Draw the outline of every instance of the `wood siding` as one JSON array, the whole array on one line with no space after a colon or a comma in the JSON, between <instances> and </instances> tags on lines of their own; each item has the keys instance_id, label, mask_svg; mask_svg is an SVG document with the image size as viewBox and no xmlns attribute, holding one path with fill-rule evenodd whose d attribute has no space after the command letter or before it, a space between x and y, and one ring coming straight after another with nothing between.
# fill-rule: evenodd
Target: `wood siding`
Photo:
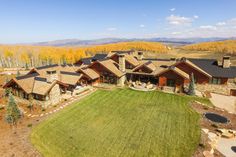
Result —
<instances>
[{"instance_id":1,"label":"wood siding","mask_svg":"<svg viewBox=\"0 0 236 157\"><path fill-rule=\"evenodd\" d=\"M209 83L210 79L210 78L201 72L197 70L191 66L186 63L183 62L179 64L175 67L177 67L186 73L190 75L192 74L190 73L193 73L195 78L196 83L200 84L204 84Z\"/></svg>"},{"instance_id":2,"label":"wood siding","mask_svg":"<svg viewBox=\"0 0 236 157\"><path fill-rule=\"evenodd\" d=\"M189 80L185 78L184 78L175 72L171 70L169 71L168 71L164 73L159 76L159 81L158 86L161 87L169 85L167 84L168 80L173 80L175 83L175 87L183 87L185 83L186 84L189 83Z\"/></svg>"},{"instance_id":3,"label":"wood siding","mask_svg":"<svg viewBox=\"0 0 236 157\"><path fill-rule=\"evenodd\" d=\"M100 76L99 80L98 81L98 82L105 83L117 84L118 77L116 76L103 66L98 63L94 63L90 68L97 72Z\"/></svg>"}]
</instances>

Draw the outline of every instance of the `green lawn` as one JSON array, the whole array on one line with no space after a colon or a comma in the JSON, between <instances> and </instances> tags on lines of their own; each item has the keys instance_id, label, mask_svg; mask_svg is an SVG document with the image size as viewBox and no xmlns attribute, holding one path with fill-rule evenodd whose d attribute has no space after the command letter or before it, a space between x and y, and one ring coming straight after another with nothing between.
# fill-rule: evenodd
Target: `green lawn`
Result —
<instances>
[{"instance_id":1,"label":"green lawn","mask_svg":"<svg viewBox=\"0 0 236 157\"><path fill-rule=\"evenodd\" d=\"M78 103L74 104L60 112L54 115L34 128L31 137L32 142L39 151L46 157L74 157L85 157L109 157L118 156L123 157L138 156L142 157L147 156L172 157L190 157L196 148L198 144L200 136L199 119L199 115L191 109L188 104L193 98L185 96L179 96L155 91L153 92L144 92L134 91L127 89L119 89L112 91L106 91L100 90L85 98ZM199 100L207 103L207 100Z\"/></svg>"}]
</instances>

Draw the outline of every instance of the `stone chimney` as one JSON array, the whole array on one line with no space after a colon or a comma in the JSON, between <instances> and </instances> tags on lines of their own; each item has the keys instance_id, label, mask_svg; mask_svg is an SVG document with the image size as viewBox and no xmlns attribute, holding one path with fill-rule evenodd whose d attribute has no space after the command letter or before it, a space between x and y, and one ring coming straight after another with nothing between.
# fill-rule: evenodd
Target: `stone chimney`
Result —
<instances>
[{"instance_id":1,"label":"stone chimney","mask_svg":"<svg viewBox=\"0 0 236 157\"><path fill-rule=\"evenodd\" d=\"M119 70L122 70L120 71L125 72L125 55L123 54L118 54L119 66Z\"/></svg>"},{"instance_id":2,"label":"stone chimney","mask_svg":"<svg viewBox=\"0 0 236 157\"><path fill-rule=\"evenodd\" d=\"M56 70L52 71L48 71L46 72L47 74L47 81L48 83L52 83L53 81L58 80L58 76Z\"/></svg>"},{"instance_id":3,"label":"stone chimney","mask_svg":"<svg viewBox=\"0 0 236 157\"><path fill-rule=\"evenodd\" d=\"M143 58L143 52L139 51L138 54L137 60L138 58L138 60L142 60Z\"/></svg>"},{"instance_id":4,"label":"stone chimney","mask_svg":"<svg viewBox=\"0 0 236 157\"><path fill-rule=\"evenodd\" d=\"M124 73L125 73L125 55L123 54L118 54L119 66L119 70L123 72ZM126 78L125 75L124 75L120 77L118 81L118 85L122 87L124 86Z\"/></svg>"},{"instance_id":5,"label":"stone chimney","mask_svg":"<svg viewBox=\"0 0 236 157\"><path fill-rule=\"evenodd\" d=\"M230 56L224 56L222 62L222 67L225 68L230 68L231 64L230 60Z\"/></svg>"}]
</instances>

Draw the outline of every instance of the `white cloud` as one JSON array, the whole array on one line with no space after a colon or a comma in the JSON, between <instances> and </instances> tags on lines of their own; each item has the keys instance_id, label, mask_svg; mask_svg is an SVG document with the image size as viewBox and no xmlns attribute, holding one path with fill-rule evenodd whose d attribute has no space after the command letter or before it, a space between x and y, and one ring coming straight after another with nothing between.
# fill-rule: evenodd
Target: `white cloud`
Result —
<instances>
[{"instance_id":1,"label":"white cloud","mask_svg":"<svg viewBox=\"0 0 236 157\"><path fill-rule=\"evenodd\" d=\"M139 26L140 28L144 28L146 26L144 24L140 24Z\"/></svg>"},{"instance_id":2,"label":"white cloud","mask_svg":"<svg viewBox=\"0 0 236 157\"><path fill-rule=\"evenodd\" d=\"M173 32L170 34L174 35L178 35L182 33L183 32Z\"/></svg>"},{"instance_id":3,"label":"white cloud","mask_svg":"<svg viewBox=\"0 0 236 157\"><path fill-rule=\"evenodd\" d=\"M197 15L192 16L195 18L193 19L198 19L200 17Z\"/></svg>"},{"instance_id":4,"label":"white cloud","mask_svg":"<svg viewBox=\"0 0 236 157\"><path fill-rule=\"evenodd\" d=\"M216 26L208 25L203 25L205 26L200 26L201 29L206 29L213 30L217 30L217 27Z\"/></svg>"},{"instance_id":5,"label":"white cloud","mask_svg":"<svg viewBox=\"0 0 236 157\"><path fill-rule=\"evenodd\" d=\"M177 9L175 8L171 8L170 11L173 12Z\"/></svg>"},{"instance_id":6,"label":"white cloud","mask_svg":"<svg viewBox=\"0 0 236 157\"><path fill-rule=\"evenodd\" d=\"M115 27L110 27L106 29L109 31L116 31L118 29Z\"/></svg>"},{"instance_id":7,"label":"white cloud","mask_svg":"<svg viewBox=\"0 0 236 157\"><path fill-rule=\"evenodd\" d=\"M167 20L169 24L174 25L191 25L193 21L193 19L192 18L176 15L171 15L165 19Z\"/></svg>"},{"instance_id":8,"label":"white cloud","mask_svg":"<svg viewBox=\"0 0 236 157\"><path fill-rule=\"evenodd\" d=\"M224 22L219 22L215 25L219 26L223 26L227 24Z\"/></svg>"},{"instance_id":9,"label":"white cloud","mask_svg":"<svg viewBox=\"0 0 236 157\"><path fill-rule=\"evenodd\" d=\"M226 37L224 38L232 37L236 37L236 18L232 18L234 19L230 19L223 22L219 22L214 25L203 25L199 27L195 28L191 28L187 30L186 30L181 34L177 36L180 37Z\"/></svg>"}]
</instances>

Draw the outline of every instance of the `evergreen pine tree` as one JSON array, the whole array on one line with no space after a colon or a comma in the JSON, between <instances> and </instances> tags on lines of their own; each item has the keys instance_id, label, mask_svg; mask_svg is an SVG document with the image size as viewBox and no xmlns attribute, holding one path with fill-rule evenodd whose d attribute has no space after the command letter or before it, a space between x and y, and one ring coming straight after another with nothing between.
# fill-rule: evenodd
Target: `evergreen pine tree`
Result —
<instances>
[{"instance_id":1,"label":"evergreen pine tree","mask_svg":"<svg viewBox=\"0 0 236 157\"><path fill-rule=\"evenodd\" d=\"M29 67L27 62L25 65L25 69L28 70L29 70Z\"/></svg>"},{"instance_id":2,"label":"evergreen pine tree","mask_svg":"<svg viewBox=\"0 0 236 157\"><path fill-rule=\"evenodd\" d=\"M10 88L6 88L4 92L6 93L4 93L5 97L9 96L11 92L11 89Z\"/></svg>"},{"instance_id":3,"label":"evergreen pine tree","mask_svg":"<svg viewBox=\"0 0 236 157\"><path fill-rule=\"evenodd\" d=\"M30 111L30 112L34 109L33 102L33 96L31 95L29 95L29 102L28 107Z\"/></svg>"},{"instance_id":4,"label":"evergreen pine tree","mask_svg":"<svg viewBox=\"0 0 236 157\"><path fill-rule=\"evenodd\" d=\"M190 82L189 86L188 95L190 95L194 96L195 94L195 83L194 74L192 73L191 75Z\"/></svg>"},{"instance_id":5,"label":"evergreen pine tree","mask_svg":"<svg viewBox=\"0 0 236 157\"><path fill-rule=\"evenodd\" d=\"M5 119L6 117L6 122L10 124L10 125L17 126L17 123L18 121L21 117L21 113L11 93L9 96L9 98L8 103L6 109L6 114Z\"/></svg>"},{"instance_id":6,"label":"evergreen pine tree","mask_svg":"<svg viewBox=\"0 0 236 157\"><path fill-rule=\"evenodd\" d=\"M17 71L17 77L21 76L20 75L20 71L18 69Z\"/></svg>"}]
</instances>

